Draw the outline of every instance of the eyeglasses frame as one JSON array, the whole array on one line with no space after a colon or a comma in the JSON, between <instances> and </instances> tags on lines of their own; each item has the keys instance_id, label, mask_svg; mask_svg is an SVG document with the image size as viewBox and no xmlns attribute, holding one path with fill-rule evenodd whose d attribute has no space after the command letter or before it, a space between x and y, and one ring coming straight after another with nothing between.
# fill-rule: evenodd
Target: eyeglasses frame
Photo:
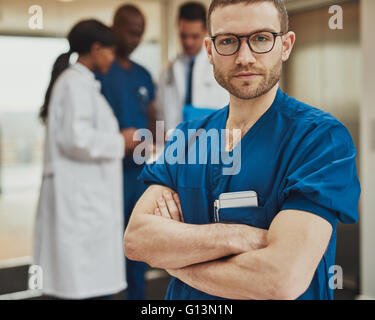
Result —
<instances>
[{"instance_id":1,"label":"eyeglasses frame","mask_svg":"<svg viewBox=\"0 0 375 320\"><path fill-rule=\"evenodd\" d=\"M231 56L237 54L240 49L242 44L241 40L242 38L246 38L247 39L247 43L250 49L253 53L260 54L265 54L270 52L274 49L276 41L277 36L282 36L288 33L289 32L278 32L280 33L270 31L268 30L264 30L262 31L257 31L247 35L241 35L241 36L234 34L229 33L227 34L219 34L215 36L210 37L214 45L216 51L219 55L224 56ZM251 46L250 41L250 37L258 33L263 33L261 32L266 32L271 33L274 37L273 45L271 49L269 51L263 52L258 52L254 50ZM236 37L239 41L239 44L237 49L234 53L230 54L222 54L217 50L216 43L216 38L223 35L232 36Z\"/></svg>"}]
</instances>

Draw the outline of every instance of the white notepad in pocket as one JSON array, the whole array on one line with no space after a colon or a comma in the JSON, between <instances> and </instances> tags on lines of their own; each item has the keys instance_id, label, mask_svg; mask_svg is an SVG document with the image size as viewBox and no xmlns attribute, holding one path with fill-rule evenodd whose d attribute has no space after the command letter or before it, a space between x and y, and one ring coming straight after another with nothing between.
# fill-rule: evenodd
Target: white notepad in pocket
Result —
<instances>
[{"instance_id":1,"label":"white notepad in pocket","mask_svg":"<svg viewBox=\"0 0 375 320\"><path fill-rule=\"evenodd\" d=\"M214 206L215 210L214 215L215 222L220 222L219 214L219 210L229 208L254 207L258 207L258 197L256 191L244 191L242 192L224 193L220 195L218 200L215 201Z\"/></svg>"}]
</instances>

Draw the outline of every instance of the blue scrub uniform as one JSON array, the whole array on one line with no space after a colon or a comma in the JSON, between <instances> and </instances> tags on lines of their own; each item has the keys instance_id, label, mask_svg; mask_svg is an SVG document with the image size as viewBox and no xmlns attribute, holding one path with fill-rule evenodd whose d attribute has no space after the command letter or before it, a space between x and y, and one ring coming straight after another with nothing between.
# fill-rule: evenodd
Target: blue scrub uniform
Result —
<instances>
[{"instance_id":1,"label":"blue scrub uniform","mask_svg":"<svg viewBox=\"0 0 375 320\"><path fill-rule=\"evenodd\" d=\"M148 114L149 104L155 99L155 90L151 75L146 69L132 61L132 68L128 70L123 69L117 62L114 62L108 74L104 75L96 75L102 85L102 91L112 108L118 121L121 130L131 127L141 129L148 127ZM147 187L143 182L137 180L137 176L141 173L143 166L138 165L134 162L132 157L125 157L123 161L124 205L125 229L127 225L132 211L136 203ZM141 300L145 299L144 276L147 268L146 264L126 259L126 270L128 286L127 293L127 299L136 300Z\"/></svg>"},{"instance_id":2,"label":"blue scrub uniform","mask_svg":"<svg viewBox=\"0 0 375 320\"><path fill-rule=\"evenodd\" d=\"M336 234L338 221L345 223L356 223L358 219L358 202L361 191L356 168L356 151L351 137L345 126L329 114L300 102L290 97L279 89L273 104L241 140L241 166L240 173L236 175L223 175L223 168L228 165L221 160L216 163L210 159L214 149L208 144L207 152L208 164L162 164L154 163L145 167L140 177L146 184L166 185L179 193L185 222L192 224L205 224L214 223L214 202L221 193L245 191L257 191L259 207L237 208L220 210L221 222L229 222L249 225L267 230L278 213L284 210L291 209L306 211L317 215L328 221L333 226L333 233L326 251L317 268L309 288L299 299L333 299L333 292L329 287L329 279L334 275L329 273L329 268L335 264ZM203 119L183 123L178 127L188 138L187 129L225 129L229 106ZM175 278L171 278L165 299L222 299L197 290ZM184 143L186 156L187 150L191 146L186 139ZM229 155L221 149L221 153L224 157Z\"/></svg>"},{"instance_id":3,"label":"blue scrub uniform","mask_svg":"<svg viewBox=\"0 0 375 320\"><path fill-rule=\"evenodd\" d=\"M183 110L183 121L187 121L196 120L200 118L208 116L214 113L218 109L206 108L199 108L194 106L190 104L191 105L184 105Z\"/></svg>"}]
</instances>

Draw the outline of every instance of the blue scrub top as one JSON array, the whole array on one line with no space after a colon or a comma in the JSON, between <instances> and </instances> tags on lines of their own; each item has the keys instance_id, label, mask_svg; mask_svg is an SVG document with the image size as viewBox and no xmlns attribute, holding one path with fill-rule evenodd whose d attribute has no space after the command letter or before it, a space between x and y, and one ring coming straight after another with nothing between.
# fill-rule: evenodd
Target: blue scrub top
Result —
<instances>
[{"instance_id":1,"label":"blue scrub top","mask_svg":"<svg viewBox=\"0 0 375 320\"><path fill-rule=\"evenodd\" d=\"M356 223L358 219L358 202L361 191L356 168L356 151L351 137L345 126L329 114L298 101L284 93L279 89L273 104L241 140L241 166L240 173L236 175L223 175L224 162L220 160L216 165L210 159L214 149L208 144L207 150L208 164L162 164L154 163L146 166L140 177L145 183L165 185L179 193L185 222L192 224L205 224L214 223L213 204L221 193L255 190L258 195L259 207L223 209L221 222L241 223L268 230L276 215L281 211L291 209L306 211L317 215L328 221L333 226L333 233L326 251L317 268L309 288L299 299L333 299L333 292L329 287L329 279L333 276L328 269L335 264L336 232L338 221L345 223ZM187 142L189 129L225 129L229 106L203 119L182 123L177 127L185 133L185 155L192 144ZM165 299L222 299L197 290L175 278L171 278ZM172 141L166 146L165 151L171 145ZM225 151L219 150L225 156Z\"/></svg>"},{"instance_id":2,"label":"blue scrub top","mask_svg":"<svg viewBox=\"0 0 375 320\"><path fill-rule=\"evenodd\" d=\"M192 105L184 105L183 110L183 121L187 121L196 120L210 115L214 113L218 109L206 108L196 107Z\"/></svg>"},{"instance_id":3,"label":"blue scrub top","mask_svg":"<svg viewBox=\"0 0 375 320\"><path fill-rule=\"evenodd\" d=\"M103 75L96 74L97 79L101 82L103 95L105 96L113 110L118 121L121 130L127 128L133 127L139 129L148 128L148 116L149 104L155 99L155 90L151 75L145 68L132 61L132 68L127 70L121 67L117 61L115 61L107 74ZM134 161L128 157L124 161L124 165L131 165Z\"/></svg>"}]
</instances>

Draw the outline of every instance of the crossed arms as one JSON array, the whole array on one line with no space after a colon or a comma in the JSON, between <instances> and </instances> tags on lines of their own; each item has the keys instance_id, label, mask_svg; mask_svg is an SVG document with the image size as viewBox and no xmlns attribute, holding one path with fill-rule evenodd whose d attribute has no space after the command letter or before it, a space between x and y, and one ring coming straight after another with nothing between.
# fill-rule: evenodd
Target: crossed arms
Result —
<instances>
[{"instance_id":1,"label":"crossed arms","mask_svg":"<svg viewBox=\"0 0 375 320\"><path fill-rule=\"evenodd\" d=\"M143 195L134 209L124 237L125 252L129 259L146 262L153 267L166 269L171 275L178 278L192 287L209 294L231 299L295 299L304 293L310 284L316 269L328 245L332 232L332 228L328 221L313 214L301 211L291 210L280 212L273 221L268 231L240 224L221 224L193 225L184 223L178 196L172 189L158 185L152 185Z\"/></svg>"}]
</instances>

